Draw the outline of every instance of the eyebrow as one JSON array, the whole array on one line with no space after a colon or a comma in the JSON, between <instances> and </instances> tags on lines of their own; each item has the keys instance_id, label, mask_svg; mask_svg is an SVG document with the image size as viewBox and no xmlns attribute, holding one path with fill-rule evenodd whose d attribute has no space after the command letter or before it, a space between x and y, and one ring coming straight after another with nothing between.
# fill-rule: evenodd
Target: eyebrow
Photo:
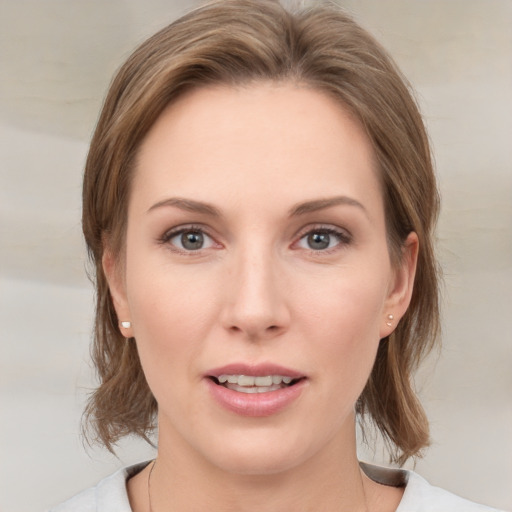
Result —
<instances>
[{"instance_id":1,"label":"eyebrow","mask_svg":"<svg viewBox=\"0 0 512 512\"><path fill-rule=\"evenodd\" d=\"M334 196L336 197L313 200L297 204L289 210L289 217L299 216L340 205L354 206L360 209L368 216L368 212L360 202L347 196ZM163 207L175 207L187 211L220 218L222 216L219 210L214 206L208 203L177 197L173 197L157 202L148 209L148 213L156 209Z\"/></svg>"},{"instance_id":2,"label":"eyebrow","mask_svg":"<svg viewBox=\"0 0 512 512\"><path fill-rule=\"evenodd\" d=\"M354 206L362 210L368 218L368 213L363 204L356 200L347 196L334 196L336 197L314 200L300 203L291 208L289 215L292 216L298 216L328 208L339 205L343 205Z\"/></svg>"},{"instance_id":3,"label":"eyebrow","mask_svg":"<svg viewBox=\"0 0 512 512\"><path fill-rule=\"evenodd\" d=\"M187 211L217 217L221 217L221 213L217 208L210 204L193 200L176 197L173 197L157 202L148 209L148 213L158 208L172 206Z\"/></svg>"}]
</instances>

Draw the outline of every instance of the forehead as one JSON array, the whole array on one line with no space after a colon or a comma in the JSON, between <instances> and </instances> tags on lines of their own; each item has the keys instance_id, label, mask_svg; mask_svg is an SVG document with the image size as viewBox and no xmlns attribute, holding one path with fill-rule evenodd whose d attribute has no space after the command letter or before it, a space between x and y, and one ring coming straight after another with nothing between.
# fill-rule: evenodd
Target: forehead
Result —
<instances>
[{"instance_id":1,"label":"forehead","mask_svg":"<svg viewBox=\"0 0 512 512\"><path fill-rule=\"evenodd\" d=\"M326 94L311 88L288 83L259 83L241 87L216 86L193 90L170 105L160 116L142 143L138 156L133 188L140 200L148 202L162 200L167 196L183 196L210 202L221 201L238 196L243 204L259 199L277 198L287 204L310 198L330 196L338 193L381 203L379 180L375 168L371 145L359 122L338 102Z\"/></svg>"}]
</instances>

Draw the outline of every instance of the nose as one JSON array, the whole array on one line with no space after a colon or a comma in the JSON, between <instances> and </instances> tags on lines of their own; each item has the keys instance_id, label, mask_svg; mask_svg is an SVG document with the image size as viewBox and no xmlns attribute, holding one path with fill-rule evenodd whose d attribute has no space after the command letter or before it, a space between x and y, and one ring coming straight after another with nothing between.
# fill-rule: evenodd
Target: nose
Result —
<instances>
[{"instance_id":1,"label":"nose","mask_svg":"<svg viewBox=\"0 0 512 512\"><path fill-rule=\"evenodd\" d=\"M272 256L271 251L265 252L255 249L240 252L230 266L228 281L226 285L226 299L221 318L223 326L231 333L251 341L257 341L275 338L288 330L290 320L290 312L287 302L286 286L283 274L280 270L277 258Z\"/></svg>"}]
</instances>

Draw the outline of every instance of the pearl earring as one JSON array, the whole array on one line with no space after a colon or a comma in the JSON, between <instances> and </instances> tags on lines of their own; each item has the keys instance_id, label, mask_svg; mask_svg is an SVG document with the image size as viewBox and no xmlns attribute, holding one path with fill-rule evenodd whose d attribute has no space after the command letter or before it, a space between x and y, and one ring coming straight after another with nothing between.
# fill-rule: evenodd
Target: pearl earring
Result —
<instances>
[{"instance_id":1,"label":"pearl earring","mask_svg":"<svg viewBox=\"0 0 512 512\"><path fill-rule=\"evenodd\" d=\"M122 328L127 329L131 328L131 322L129 321L122 321L121 324Z\"/></svg>"},{"instance_id":2,"label":"pearl earring","mask_svg":"<svg viewBox=\"0 0 512 512\"><path fill-rule=\"evenodd\" d=\"M392 314L389 314L387 317L388 321L386 323L387 326L392 326L393 321L394 317Z\"/></svg>"}]
</instances>

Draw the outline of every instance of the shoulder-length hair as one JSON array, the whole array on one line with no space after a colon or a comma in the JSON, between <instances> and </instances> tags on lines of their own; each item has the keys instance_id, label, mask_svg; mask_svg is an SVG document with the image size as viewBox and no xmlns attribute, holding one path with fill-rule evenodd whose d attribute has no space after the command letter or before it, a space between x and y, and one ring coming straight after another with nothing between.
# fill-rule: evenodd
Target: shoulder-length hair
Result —
<instances>
[{"instance_id":1,"label":"shoulder-length hair","mask_svg":"<svg viewBox=\"0 0 512 512\"><path fill-rule=\"evenodd\" d=\"M191 12L148 39L131 55L115 76L105 101L91 144L86 164L83 191L83 229L94 272L97 294L96 317L92 353L100 384L89 400L85 415L96 439L111 450L122 435L135 434L145 438L155 426L157 404L145 380L135 343L126 341L121 334L102 265L102 257L107 243L114 253L123 254L130 187L136 155L143 139L164 109L185 91L214 84L238 85L259 81L292 82L305 84L329 95L350 110L363 126L372 145L381 180L387 226L388 245L392 262L399 263L403 241L412 230L419 237L419 254L413 294L409 309L391 336L381 340L373 370L356 407L361 418L373 421L390 447L391 458L400 463L419 453L429 443L428 422L413 387L412 376L420 362L435 344L439 328L438 271L433 249L433 232L438 213L439 202L428 139L422 119L408 84L384 49L349 16L337 8L319 3L313 7L291 12L272 0L221 0L211 2Z\"/></svg>"}]
</instances>

